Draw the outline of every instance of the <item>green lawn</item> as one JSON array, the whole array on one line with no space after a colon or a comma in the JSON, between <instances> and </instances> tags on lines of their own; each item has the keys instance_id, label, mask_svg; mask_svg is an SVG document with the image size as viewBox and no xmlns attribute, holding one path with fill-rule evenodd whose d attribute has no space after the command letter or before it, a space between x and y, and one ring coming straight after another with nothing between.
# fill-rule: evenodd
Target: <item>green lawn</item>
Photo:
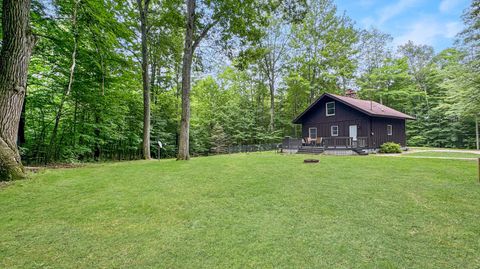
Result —
<instances>
[{"instance_id":1,"label":"green lawn","mask_svg":"<svg viewBox=\"0 0 480 269\"><path fill-rule=\"evenodd\" d=\"M404 156L415 156L436 157L457 158L480 158L480 154L473 153L469 152L447 152L435 151L431 151L425 150L427 151L421 151L410 153L405 153Z\"/></svg>"},{"instance_id":2,"label":"green lawn","mask_svg":"<svg viewBox=\"0 0 480 269\"><path fill-rule=\"evenodd\" d=\"M400 158L320 156L320 164L302 164L305 155L276 155L272 153L261 153L195 158L188 162L178 162L174 160L130 162L94 165L73 169L50 170L34 176L31 180L19 181L0 189L0 268L256 268L480 268L480 186L476 181L477 172L476 161Z\"/></svg>"}]
</instances>

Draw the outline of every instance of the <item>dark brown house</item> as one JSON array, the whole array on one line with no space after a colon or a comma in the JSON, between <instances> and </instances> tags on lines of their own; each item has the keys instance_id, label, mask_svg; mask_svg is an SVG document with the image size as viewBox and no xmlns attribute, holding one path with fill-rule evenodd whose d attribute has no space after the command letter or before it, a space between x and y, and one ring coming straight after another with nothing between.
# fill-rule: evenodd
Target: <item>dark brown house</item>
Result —
<instances>
[{"instance_id":1,"label":"dark brown house","mask_svg":"<svg viewBox=\"0 0 480 269\"><path fill-rule=\"evenodd\" d=\"M326 149L333 148L353 148L376 149L385 142L394 142L399 144L404 148L406 145L406 120L412 120L415 118L373 101L365 100L326 93L321 96L293 121L293 123L302 125L302 136L307 144L321 146Z\"/></svg>"}]
</instances>

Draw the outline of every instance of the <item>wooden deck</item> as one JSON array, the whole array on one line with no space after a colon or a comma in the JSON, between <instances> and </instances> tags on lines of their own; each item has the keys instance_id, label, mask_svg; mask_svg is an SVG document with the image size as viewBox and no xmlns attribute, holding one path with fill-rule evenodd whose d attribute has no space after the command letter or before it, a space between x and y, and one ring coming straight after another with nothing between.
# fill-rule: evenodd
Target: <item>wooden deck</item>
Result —
<instances>
[{"instance_id":1,"label":"wooden deck","mask_svg":"<svg viewBox=\"0 0 480 269\"><path fill-rule=\"evenodd\" d=\"M359 137L355 140L351 137L327 137L317 138L316 140L312 140L307 143L301 139L286 137L283 142L282 145L283 150L293 150L299 153L320 154L326 151L346 151L356 153L360 155L366 154L367 153L363 150L368 148L368 137Z\"/></svg>"},{"instance_id":2,"label":"wooden deck","mask_svg":"<svg viewBox=\"0 0 480 269\"><path fill-rule=\"evenodd\" d=\"M321 142L319 146L322 146L325 150L330 149L360 149L367 148L368 146L368 138L366 137L359 137L355 140L351 137L323 137L325 138L321 138Z\"/></svg>"}]
</instances>

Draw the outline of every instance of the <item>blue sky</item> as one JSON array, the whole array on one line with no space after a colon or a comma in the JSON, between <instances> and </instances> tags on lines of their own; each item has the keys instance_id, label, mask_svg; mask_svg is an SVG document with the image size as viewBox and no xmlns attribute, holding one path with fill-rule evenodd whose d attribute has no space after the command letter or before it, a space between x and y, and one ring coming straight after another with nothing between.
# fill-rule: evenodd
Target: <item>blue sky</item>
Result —
<instances>
[{"instance_id":1,"label":"blue sky","mask_svg":"<svg viewBox=\"0 0 480 269\"><path fill-rule=\"evenodd\" d=\"M437 52L452 45L455 39L455 35L463 28L461 17L463 10L469 6L471 0L396 0L392 1L378 0L335 0L340 13L345 11L349 17L353 19L356 23L357 27L366 28L373 26L390 35L394 38L393 43L395 47L405 43L410 40L417 44L425 44L433 46Z\"/></svg>"}]
</instances>

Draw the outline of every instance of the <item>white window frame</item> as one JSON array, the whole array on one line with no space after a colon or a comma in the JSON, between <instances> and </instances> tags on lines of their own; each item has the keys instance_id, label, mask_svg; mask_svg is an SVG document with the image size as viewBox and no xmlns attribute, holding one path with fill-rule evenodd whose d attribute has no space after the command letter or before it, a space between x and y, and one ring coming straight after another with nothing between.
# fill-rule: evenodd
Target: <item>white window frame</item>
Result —
<instances>
[{"instance_id":1,"label":"white window frame","mask_svg":"<svg viewBox=\"0 0 480 269\"><path fill-rule=\"evenodd\" d=\"M388 136L392 136L393 134L393 126L391 125L387 125L387 134Z\"/></svg>"},{"instance_id":2,"label":"white window frame","mask_svg":"<svg viewBox=\"0 0 480 269\"><path fill-rule=\"evenodd\" d=\"M327 102L326 105L326 116L331 116L335 115L336 110L335 103L334 101L330 102ZM328 113L328 106L329 104L333 104L333 113L331 114Z\"/></svg>"},{"instance_id":3,"label":"white window frame","mask_svg":"<svg viewBox=\"0 0 480 269\"><path fill-rule=\"evenodd\" d=\"M318 136L317 129L316 127L310 127L309 130L309 134L308 132L309 136L308 135L309 139L315 139L316 140ZM317 135L313 138L311 136L311 130L312 130L315 129L315 135Z\"/></svg>"},{"instance_id":4,"label":"white window frame","mask_svg":"<svg viewBox=\"0 0 480 269\"><path fill-rule=\"evenodd\" d=\"M338 136L339 132L339 130L338 125L332 125L331 128L331 136ZM336 129L336 134L334 134L334 126Z\"/></svg>"}]
</instances>

